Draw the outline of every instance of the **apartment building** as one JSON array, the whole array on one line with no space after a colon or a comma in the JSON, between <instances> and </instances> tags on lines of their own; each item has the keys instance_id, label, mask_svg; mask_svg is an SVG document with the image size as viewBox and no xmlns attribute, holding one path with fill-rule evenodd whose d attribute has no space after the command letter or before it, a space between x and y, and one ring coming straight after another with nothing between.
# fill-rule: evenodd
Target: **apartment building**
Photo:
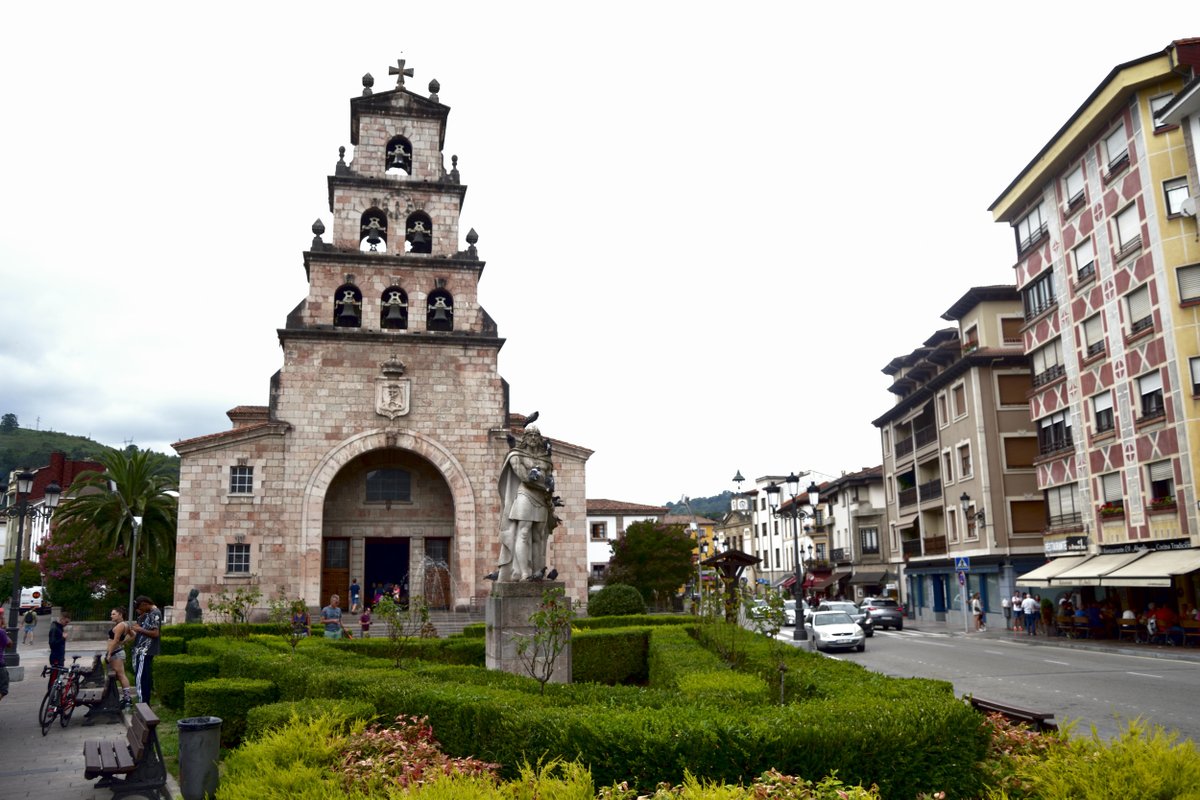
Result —
<instances>
[{"instance_id":1,"label":"apartment building","mask_svg":"<svg viewBox=\"0 0 1200 800\"><path fill-rule=\"evenodd\" d=\"M666 515L669 509L664 506L655 506L607 499L589 498L586 502L586 518L589 535L587 546L587 556L589 567L589 585L603 584L612 555L611 543L621 536L629 525L641 521L658 521Z\"/></svg>"},{"instance_id":2,"label":"apartment building","mask_svg":"<svg viewBox=\"0 0 1200 800\"><path fill-rule=\"evenodd\" d=\"M902 575L902 598L914 616L962 621L964 592L979 592L987 612L1000 612L1000 598L1012 590L1014 577L1041 564L1045 508L1034 471L1038 440L1029 415L1030 369L1019 335L1024 322L1020 298L1014 286L986 286L969 289L942 317L959 326L940 330L911 352L893 359L882 371L894 379L889 389L896 397L893 407L873 422L881 433L887 552L898 554Z\"/></svg>"},{"instance_id":3,"label":"apartment building","mask_svg":"<svg viewBox=\"0 0 1200 800\"><path fill-rule=\"evenodd\" d=\"M1194 106L1176 98L1200 66L1200 39L1174 41L1163 50L1116 66L990 206L995 219L1013 227L1016 250L1015 276L1022 302L1021 343L1032 364L1034 386L1028 404L1037 434L1036 479L1048 509L1042 544L1047 563L1017 579L1020 586L1079 595L1079 599L1141 609L1149 601L1196 604L1196 568L1200 567L1196 486L1200 458L1200 249L1192 193L1196 184L1195 159L1184 132L1194 127Z\"/></svg>"},{"instance_id":4,"label":"apartment building","mask_svg":"<svg viewBox=\"0 0 1200 800\"><path fill-rule=\"evenodd\" d=\"M882 465L845 474L824 484L821 491L821 500L828 510L830 538L830 561L835 575L840 575L837 593L857 602L864 597L897 593L900 572L899 553L893 554L888 547L886 506Z\"/></svg>"}]
</instances>

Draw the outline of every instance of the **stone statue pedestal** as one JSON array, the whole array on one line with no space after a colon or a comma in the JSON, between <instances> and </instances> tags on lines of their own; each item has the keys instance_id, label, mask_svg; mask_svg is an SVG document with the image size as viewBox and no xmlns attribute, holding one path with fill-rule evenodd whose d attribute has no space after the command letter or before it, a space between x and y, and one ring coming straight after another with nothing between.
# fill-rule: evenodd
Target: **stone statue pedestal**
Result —
<instances>
[{"instance_id":1,"label":"stone statue pedestal","mask_svg":"<svg viewBox=\"0 0 1200 800\"><path fill-rule=\"evenodd\" d=\"M486 668L531 677L517 653L517 636L535 634L536 628L528 620L540 607L544 590L554 588L565 590L565 583L558 581L523 581L519 582L496 582L488 598L486 608ZM569 641L556 660L550 683L570 683L572 674L571 649Z\"/></svg>"}]
</instances>

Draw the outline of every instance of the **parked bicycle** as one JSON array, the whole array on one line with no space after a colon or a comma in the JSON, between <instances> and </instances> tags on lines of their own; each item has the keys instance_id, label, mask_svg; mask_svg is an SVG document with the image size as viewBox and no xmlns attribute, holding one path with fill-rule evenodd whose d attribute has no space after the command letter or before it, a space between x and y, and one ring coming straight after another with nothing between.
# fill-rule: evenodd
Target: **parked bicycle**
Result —
<instances>
[{"instance_id":1,"label":"parked bicycle","mask_svg":"<svg viewBox=\"0 0 1200 800\"><path fill-rule=\"evenodd\" d=\"M46 666L41 676L46 677L57 673L47 690L40 707L39 714L42 736L46 735L54 720L57 716L62 727L67 727L76 705L76 700L78 695L81 669L78 663L79 655L72 656L72 663L69 668Z\"/></svg>"}]
</instances>

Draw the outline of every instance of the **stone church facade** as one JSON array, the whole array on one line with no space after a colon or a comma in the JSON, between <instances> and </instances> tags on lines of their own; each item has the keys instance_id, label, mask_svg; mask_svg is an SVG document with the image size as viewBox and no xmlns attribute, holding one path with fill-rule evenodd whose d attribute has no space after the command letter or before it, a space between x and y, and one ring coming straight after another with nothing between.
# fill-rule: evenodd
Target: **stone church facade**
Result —
<instances>
[{"instance_id":1,"label":"stone church facade","mask_svg":"<svg viewBox=\"0 0 1200 800\"><path fill-rule=\"evenodd\" d=\"M427 98L405 88L403 61L395 90L374 93L367 75L362 96L351 99L352 162L343 153L327 183L333 230L327 244L320 219L313 226L315 237L303 259L310 290L278 331L284 365L271 379L268 405L232 408L230 430L174 443L182 459L174 605L182 608L191 587L208 599L214 593L258 586L265 601L280 589L317 607L338 591L345 607L351 578L370 592L375 585L399 585L406 596L425 598L433 608L480 608L499 554L499 471L508 448L507 435L521 428L526 418L508 411L508 385L498 372L497 358L504 341L476 295L484 262L478 258L474 230L466 234L467 250L459 250L459 218L466 191L454 160L447 172L442 151L449 109L440 103L435 80ZM547 558L574 599L586 599L585 448L553 441L560 524L550 538Z\"/></svg>"}]
</instances>

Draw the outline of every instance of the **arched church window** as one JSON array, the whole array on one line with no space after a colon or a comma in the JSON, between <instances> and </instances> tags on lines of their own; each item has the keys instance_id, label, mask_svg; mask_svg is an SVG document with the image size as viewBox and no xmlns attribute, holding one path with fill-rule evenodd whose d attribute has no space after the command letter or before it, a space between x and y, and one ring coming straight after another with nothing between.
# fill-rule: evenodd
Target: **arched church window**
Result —
<instances>
[{"instance_id":1,"label":"arched church window","mask_svg":"<svg viewBox=\"0 0 1200 800\"><path fill-rule=\"evenodd\" d=\"M360 230L360 251L367 252L387 252L387 217L386 213L377 208L370 208L361 215Z\"/></svg>"},{"instance_id":2,"label":"arched church window","mask_svg":"<svg viewBox=\"0 0 1200 800\"><path fill-rule=\"evenodd\" d=\"M412 145L404 136L396 136L389 140L386 150L386 173L391 174L405 173L404 174L412 175Z\"/></svg>"},{"instance_id":3,"label":"arched church window","mask_svg":"<svg viewBox=\"0 0 1200 800\"><path fill-rule=\"evenodd\" d=\"M381 329L406 329L408 325L408 300L407 295L401 287L392 286L384 291L381 298Z\"/></svg>"},{"instance_id":4,"label":"arched church window","mask_svg":"<svg viewBox=\"0 0 1200 800\"><path fill-rule=\"evenodd\" d=\"M453 331L453 299L451 294L443 289L436 289L428 295L427 322L427 331Z\"/></svg>"},{"instance_id":5,"label":"arched church window","mask_svg":"<svg viewBox=\"0 0 1200 800\"><path fill-rule=\"evenodd\" d=\"M369 470L366 479L366 490L365 501L370 503L411 502L411 476L407 470L396 468Z\"/></svg>"},{"instance_id":6,"label":"arched church window","mask_svg":"<svg viewBox=\"0 0 1200 800\"><path fill-rule=\"evenodd\" d=\"M336 290L334 300L334 325L338 327L351 327L356 328L361 327L362 313L362 292L352 284L344 284Z\"/></svg>"},{"instance_id":7,"label":"arched church window","mask_svg":"<svg viewBox=\"0 0 1200 800\"><path fill-rule=\"evenodd\" d=\"M406 223L406 240L408 244L408 252L428 254L432 252L433 231L430 217L423 212L418 211L408 216Z\"/></svg>"}]
</instances>

